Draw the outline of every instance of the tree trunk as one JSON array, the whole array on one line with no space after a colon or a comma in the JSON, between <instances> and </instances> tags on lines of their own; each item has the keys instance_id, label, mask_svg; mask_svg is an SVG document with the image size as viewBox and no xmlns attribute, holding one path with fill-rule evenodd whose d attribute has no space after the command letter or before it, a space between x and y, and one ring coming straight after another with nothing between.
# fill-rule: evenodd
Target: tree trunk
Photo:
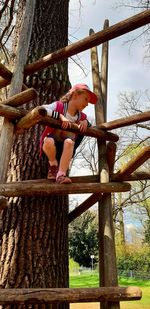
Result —
<instances>
[{"instance_id":1,"label":"tree trunk","mask_svg":"<svg viewBox=\"0 0 150 309\"><path fill-rule=\"evenodd\" d=\"M8 288L37 287L45 288L56 287L68 287L68 228L67 224L68 208L68 197L52 196L54 197L36 198L11 198L9 202L9 207L1 214L1 268L0 273L1 275L0 286ZM68 44L68 12L69 0L37 0L36 5L35 14L31 39L28 57L28 64L45 55L63 47ZM15 137L12 152L8 177L9 181L23 180L28 179L46 178L47 172L47 161L46 157L40 160L39 155L39 140L41 132L44 129L39 124L21 135ZM40 98L24 107L29 109L39 105L49 103L60 97L68 88L69 83L67 69L67 60L26 78L26 82L29 87L33 86L38 92ZM68 305L46 305L37 305L7 306L7 308L68 308ZM18 36L18 28L16 33Z\"/></svg>"}]
</instances>

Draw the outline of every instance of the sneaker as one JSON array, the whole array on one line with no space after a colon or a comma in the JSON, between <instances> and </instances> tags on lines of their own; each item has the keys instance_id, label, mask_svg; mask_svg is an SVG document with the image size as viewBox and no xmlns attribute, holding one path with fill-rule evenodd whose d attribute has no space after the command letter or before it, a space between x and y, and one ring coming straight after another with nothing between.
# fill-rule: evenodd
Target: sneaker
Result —
<instances>
[{"instance_id":1,"label":"sneaker","mask_svg":"<svg viewBox=\"0 0 150 309\"><path fill-rule=\"evenodd\" d=\"M69 177L62 175L60 176L56 179L56 182L59 184L67 184L72 183L71 179Z\"/></svg>"},{"instance_id":2,"label":"sneaker","mask_svg":"<svg viewBox=\"0 0 150 309\"><path fill-rule=\"evenodd\" d=\"M47 179L51 180L55 180L56 178L56 177L58 170L58 166L49 166L48 172Z\"/></svg>"}]
</instances>

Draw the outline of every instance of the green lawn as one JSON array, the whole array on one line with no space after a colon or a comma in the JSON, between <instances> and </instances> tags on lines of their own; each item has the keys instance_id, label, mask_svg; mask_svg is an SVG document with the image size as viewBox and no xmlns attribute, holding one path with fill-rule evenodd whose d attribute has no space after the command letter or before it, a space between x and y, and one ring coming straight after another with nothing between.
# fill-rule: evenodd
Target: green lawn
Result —
<instances>
[{"instance_id":1,"label":"green lawn","mask_svg":"<svg viewBox=\"0 0 150 309\"><path fill-rule=\"evenodd\" d=\"M132 279L121 278L119 281L119 285L122 286L138 286L142 291L142 299L139 301L121 302L121 309L146 309L150 309L150 281L144 281L140 280ZM80 288L79 287L83 288L84 287L98 287L99 284L98 273L92 272L88 273L82 273L79 275L70 275L70 287L74 288L76 287Z\"/></svg>"}]
</instances>

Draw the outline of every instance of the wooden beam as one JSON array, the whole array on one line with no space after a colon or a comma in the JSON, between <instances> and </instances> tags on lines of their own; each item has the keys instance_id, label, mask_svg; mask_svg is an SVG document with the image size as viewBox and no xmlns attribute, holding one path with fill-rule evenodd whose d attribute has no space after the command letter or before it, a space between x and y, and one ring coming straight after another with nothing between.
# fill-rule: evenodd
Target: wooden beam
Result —
<instances>
[{"instance_id":1,"label":"wooden beam","mask_svg":"<svg viewBox=\"0 0 150 309\"><path fill-rule=\"evenodd\" d=\"M4 209L8 206L8 202L6 198L4 196L0 196L0 211Z\"/></svg>"},{"instance_id":2,"label":"wooden beam","mask_svg":"<svg viewBox=\"0 0 150 309\"><path fill-rule=\"evenodd\" d=\"M61 126L61 122L60 120L56 120L50 117L51 116L46 116L47 114L46 110L42 107L38 106L28 113L24 117L20 119L16 125L15 130L16 133L22 133L24 129L27 129L36 124L39 123L51 126L56 128L60 128ZM87 130L84 134L84 135L94 137L99 138L102 140L114 141L118 141L119 138L118 135L98 129L94 127L89 127L91 128L87 128ZM71 123L71 128L64 130L75 132L80 132L77 124L73 123Z\"/></svg>"},{"instance_id":3,"label":"wooden beam","mask_svg":"<svg viewBox=\"0 0 150 309\"><path fill-rule=\"evenodd\" d=\"M148 112L143 112L138 114L123 118L117 119L113 121L105 122L100 125L99 128L103 129L110 130L123 127L126 126L132 125L137 123L144 122L150 120L150 111L146 111Z\"/></svg>"},{"instance_id":4,"label":"wooden beam","mask_svg":"<svg viewBox=\"0 0 150 309\"><path fill-rule=\"evenodd\" d=\"M26 111L22 110L20 110L16 108L9 106L1 104L0 105L0 116L7 117L5 118L12 119L17 119L22 117L26 115Z\"/></svg>"},{"instance_id":5,"label":"wooden beam","mask_svg":"<svg viewBox=\"0 0 150 309\"><path fill-rule=\"evenodd\" d=\"M116 175L114 178L114 180L123 179L123 178L128 176L132 174L132 172L133 172L147 160L150 158L150 146L145 146L128 162L124 165Z\"/></svg>"},{"instance_id":6,"label":"wooden beam","mask_svg":"<svg viewBox=\"0 0 150 309\"><path fill-rule=\"evenodd\" d=\"M42 289L38 288L6 289L0 289L0 305L23 304L39 304L48 303L52 304L57 303L70 303L89 302L93 302L106 301L110 302L121 301L125 301L140 300L142 296L141 290L137 287L103 287L99 288L44 288Z\"/></svg>"},{"instance_id":7,"label":"wooden beam","mask_svg":"<svg viewBox=\"0 0 150 309\"><path fill-rule=\"evenodd\" d=\"M107 29L105 29L87 37L77 42L63 48L55 52L44 57L33 63L29 64L25 66L25 75L28 75L45 68L52 64L59 62L59 61L72 56L86 50L110 40L120 36L126 33L134 30L149 23L150 21L150 10L145 10L144 12L140 13L122 21L115 24Z\"/></svg>"},{"instance_id":8,"label":"wooden beam","mask_svg":"<svg viewBox=\"0 0 150 309\"><path fill-rule=\"evenodd\" d=\"M0 77L0 89L9 85L10 83L10 81L3 79L5 78Z\"/></svg>"},{"instance_id":9,"label":"wooden beam","mask_svg":"<svg viewBox=\"0 0 150 309\"><path fill-rule=\"evenodd\" d=\"M8 69L1 63L0 64L0 76L4 78L6 80L10 81L12 77L12 72Z\"/></svg>"},{"instance_id":10,"label":"wooden beam","mask_svg":"<svg viewBox=\"0 0 150 309\"><path fill-rule=\"evenodd\" d=\"M4 197L29 196L48 196L54 194L62 195L63 194L71 194L92 193L98 193L119 192L123 192L130 191L131 187L132 186L128 183L119 183L115 182L111 183L85 183L87 184L73 183L68 185L64 184L51 183L49 180L25 180L27 181L4 183L0 182L0 195L3 195Z\"/></svg>"},{"instance_id":11,"label":"wooden beam","mask_svg":"<svg viewBox=\"0 0 150 309\"><path fill-rule=\"evenodd\" d=\"M139 172L135 171L130 175L124 176L123 179L118 176L118 180L119 182L125 181L129 181L146 180L150 180L150 172L141 171ZM88 175L86 176L78 176L70 177L73 183L92 183L99 182L99 175ZM115 181L116 174L117 175L119 174L115 173L111 175L111 181Z\"/></svg>"},{"instance_id":12,"label":"wooden beam","mask_svg":"<svg viewBox=\"0 0 150 309\"><path fill-rule=\"evenodd\" d=\"M150 180L150 172L140 171L142 172L135 172L130 175L124 175L123 177L119 177L119 174L115 173L117 174L112 174L111 177L111 181L115 181L117 175L117 181L135 181L146 180ZM84 179L85 181L87 180L85 179Z\"/></svg>"},{"instance_id":13,"label":"wooden beam","mask_svg":"<svg viewBox=\"0 0 150 309\"><path fill-rule=\"evenodd\" d=\"M1 63L0 64L0 77L1 75L0 80L0 89L9 85L11 81L12 76L13 76L12 72L8 69ZM22 88L24 90L29 88L24 84L23 83Z\"/></svg>"},{"instance_id":14,"label":"wooden beam","mask_svg":"<svg viewBox=\"0 0 150 309\"><path fill-rule=\"evenodd\" d=\"M98 201L101 199L102 195L98 193L94 193L96 194L93 194L87 199L72 211L68 214L68 223L72 222L74 220L82 214L92 206Z\"/></svg>"},{"instance_id":15,"label":"wooden beam","mask_svg":"<svg viewBox=\"0 0 150 309\"><path fill-rule=\"evenodd\" d=\"M22 105L32 100L36 99L37 95L38 95L36 90L34 88L30 88L17 94L12 96L5 100L0 103L4 105L9 105L15 107L21 106Z\"/></svg>"}]
</instances>

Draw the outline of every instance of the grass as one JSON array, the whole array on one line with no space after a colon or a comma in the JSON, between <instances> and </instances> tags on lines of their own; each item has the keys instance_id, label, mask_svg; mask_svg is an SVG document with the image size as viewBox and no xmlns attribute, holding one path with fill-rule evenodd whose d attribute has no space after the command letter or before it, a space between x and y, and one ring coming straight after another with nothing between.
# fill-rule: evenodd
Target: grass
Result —
<instances>
[{"instance_id":1,"label":"grass","mask_svg":"<svg viewBox=\"0 0 150 309\"><path fill-rule=\"evenodd\" d=\"M121 309L146 309L150 309L150 281L145 281L133 279L122 278L120 279L119 280L119 285L122 286L138 286L142 291L142 299L139 301L121 302ZM99 280L98 273L94 272L89 272L91 273L82 273L79 275L70 275L70 287L74 288L76 287L80 288L89 287L98 287L99 285ZM91 309L95 309L99 308L99 304L97 303L93 303L95 304L86 304L85 308ZM71 309L79 308L78 307L78 305L76 308L75 304L71 304ZM82 306L82 309L84 309L84 306Z\"/></svg>"}]
</instances>

